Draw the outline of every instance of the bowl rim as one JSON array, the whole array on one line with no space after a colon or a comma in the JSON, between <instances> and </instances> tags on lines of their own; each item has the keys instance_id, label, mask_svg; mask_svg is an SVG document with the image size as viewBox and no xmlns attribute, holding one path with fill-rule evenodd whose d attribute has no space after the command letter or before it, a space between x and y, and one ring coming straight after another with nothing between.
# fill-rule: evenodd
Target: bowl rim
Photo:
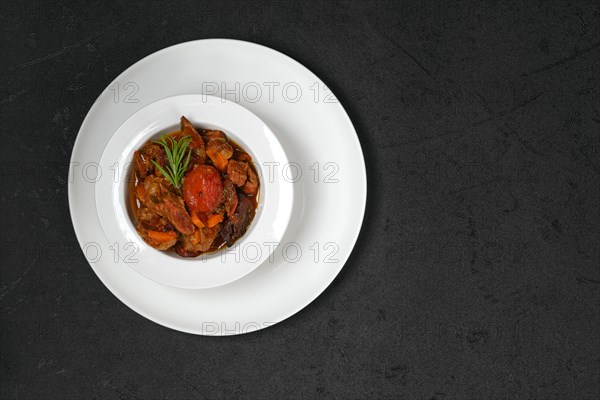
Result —
<instances>
[{"instance_id":1,"label":"bowl rim","mask_svg":"<svg viewBox=\"0 0 600 400\"><path fill-rule=\"evenodd\" d=\"M252 157L251 163L254 165L258 173L259 182L259 186L257 206L255 214L246 231L234 244L239 244L249 237L251 232L263 215L263 207L261 207L264 198L263 192L268 190L268 185L265 185L262 171L257 157L243 140L237 137L233 140L237 144L247 153ZM124 196L122 205L124 213L131 218L127 221L132 232L138 235L134 222L135 217L133 214L134 210L130 210L129 194L129 181L132 177L135 170L131 167L134 163L133 159L134 153L141 147L137 147L125 157L129 159L128 163L129 169L124 173L128 176L118 182L120 198ZM223 246L216 250L193 257L183 257L172 251L167 251L159 250L150 246L151 249L179 260L192 262L197 260L218 257L220 253L227 250L227 246ZM136 142L142 146L150 140L156 139L165 134L174 132L178 128L174 125L170 128L166 127L157 132L147 135ZM199 129L212 129L219 130L225 133L227 137L231 139L236 134L225 130L225 128L215 125L205 124ZM196 124L192 123L197 130L199 128Z\"/></svg>"},{"instance_id":2,"label":"bowl rim","mask_svg":"<svg viewBox=\"0 0 600 400\"><path fill-rule=\"evenodd\" d=\"M117 214L120 212L125 218L116 217L122 233L127 238L141 246L140 251L152 252L152 258L157 258L158 262L166 262L178 264L202 263L204 268L218 262L221 267L227 267L228 262L223 258L229 250L261 242L253 239L259 236L258 227L265 225L264 221L268 214L269 196L271 191L276 191L283 186L287 186L289 193L286 197L290 203L284 222L284 227L277 236L282 239L288 226L293 206L293 186L279 178L279 187L265 177L261 165L266 161L260 153L265 149L257 150L258 144L253 144L251 139L217 121L207 123L201 122L193 115L180 114L175 123L181 115L185 115L195 127L206 128L218 128L237 143L250 155L259 175L259 195L256 214L245 234L230 248L224 247L218 250L195 257L182 257L171 251L160 251L146 244L136 230L129 205L129 179L121 179L111 185L111 202ZM239 104L220 97L201 94L187 94L167 97L148 104L127 118L117 129L103 151L101 158L101 165L114 140L123 130L133 124L146 127L126 140L127 145L122 148L121 154L117 156L129 170L122 176L130 176L132 167L133 153L152 138L177 129L178 124L172 123L149 124L148 120L159 120L160 111L145 118L139 116L162 105L177 108L178 103L182 103L184 107L199 103L213 106L220 105L230 111L237 111L237 116L245 114L245 118L251 118L261 127L264 134L268 136L267 142L279 146L280 153L276 161L282 163L289 162L284 150L274 133L266 123L255 114ZM267 253L259 249L261 254L254 263L240 257L235 259L236 264L251 265L241 272L226 279L215 279L218 283L202 283L195 279L190 280L188 276L181 279L163 279L137 263L128 265L141 274L159 283L169 286L188 289L205 289L225 285L243 277L255 269L268 259L275 248L269 245ZM106 237L112 243L105 227L106 222L101 214L102 205L99 203L98 186L95 186L98 217Z\"/></svg>"}]
</instances>

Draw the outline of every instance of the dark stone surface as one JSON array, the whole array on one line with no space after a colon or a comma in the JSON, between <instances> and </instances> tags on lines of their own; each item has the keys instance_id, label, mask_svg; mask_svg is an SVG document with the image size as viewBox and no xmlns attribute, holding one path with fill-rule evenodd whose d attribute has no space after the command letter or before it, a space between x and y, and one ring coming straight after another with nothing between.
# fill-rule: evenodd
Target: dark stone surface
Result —
<instances>
[{"instance_id":1,"label":"dark stone surface","mask_svg":"<svg viewBox=\"0 0 600 400\"><path fill-rule=\"evenodd\" d=\"M1 2L2 257L0 299L2 318L0 395L3 399L162 398L236 397L247 398L413 398L417 399L528 398L591 399L600 396L600 17L598 1L552 1L482 2L470 0L457 5L449 2L343 2L296 4L272 2L147 4L90 2ZM334 90L355 123L365 152L369 179L368 209L359 242L349 262L331 287L305 310L273 328L241 337L207 338L175 332L148 321L123 305L97 279L78 247L69 217L66 178L70 153L79 126L96 97L120 72L145 55L179 42L210 37L227 37L257 42L286 53L310 68Z\"/></svg>"}]
</instances>

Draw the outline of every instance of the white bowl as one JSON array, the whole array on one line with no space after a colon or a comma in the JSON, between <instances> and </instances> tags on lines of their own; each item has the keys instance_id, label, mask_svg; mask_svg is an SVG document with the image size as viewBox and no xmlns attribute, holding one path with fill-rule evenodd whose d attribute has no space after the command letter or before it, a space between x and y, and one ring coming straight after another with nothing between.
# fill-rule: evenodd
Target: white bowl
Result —
<instances>
[{"instance_id":1,"label":"white bowl","mask_svg":"<svg viewBox=\"0 0 600 400\"><path fill-rule=\"evenodd\" d=\"M141 109L128 118L113 135L103 153L97 174L90 173L95 189L95 197L98 214L104 233L112 246L113 256L119 258L141 274L157 282L178 288L195 289L211 288L229 283L246 275L266 261L282 238L289 222L293 204L293 185L278 174L269 175L269 168L264 168L272 163L282 166L289 162L275 135L264 122L251 112L236 103L216 97L204 95L182 95L162 99ZM179 120L183 114L197 127L222 130L252 156L259 175L260 187L257 212L246 233L231 247L194 258L184 258L170 251L159 251L146 244L136 232L129 207L128 184L131 174L133 153L147 141L179 128Z\"/></svg>"}]
</instances>

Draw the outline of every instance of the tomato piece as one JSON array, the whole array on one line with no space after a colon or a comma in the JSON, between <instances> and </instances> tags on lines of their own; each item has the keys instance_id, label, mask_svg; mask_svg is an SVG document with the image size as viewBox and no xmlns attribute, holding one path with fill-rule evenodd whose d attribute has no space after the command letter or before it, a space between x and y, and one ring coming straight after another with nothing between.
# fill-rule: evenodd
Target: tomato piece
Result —
<instances>
[{"instance_id":1,"label":"tomato piece","mask_svg":"<svg viewBox=\"0 0 600 400\"><path fill-rule=\"evenodd\" d=\"M193 169L186 174L183 184L183 191L185 201L190 210L197 211L204 213L210 213L223 203L223 185L219 173L214 167L206 165L196 165Z\"/></svg>"}]
</instances>

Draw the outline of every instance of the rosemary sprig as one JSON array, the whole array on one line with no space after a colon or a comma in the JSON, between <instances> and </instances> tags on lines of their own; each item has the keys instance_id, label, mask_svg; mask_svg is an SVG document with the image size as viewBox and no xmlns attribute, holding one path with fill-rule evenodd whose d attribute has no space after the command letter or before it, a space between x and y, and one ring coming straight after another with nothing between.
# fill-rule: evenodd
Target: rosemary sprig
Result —
<instances>
[{"instance_id":1,"label":"rosemary sprig","mask_svg":"<svg viewBox=\"0 0 600 400\"><path fill-rule=\"evenodd\" d=\"M161 167L158 163L153 160L152 161L155 166L175 188L179 189L183 177L189 165L191 149L188 150L187 155L184 162L186 150L191 140L191 136L186 136L177 141L168 135L164 135L159 140L154 142L155 143L163 146L169 163L165 168Z\"/></svg>"}]
</instances>

